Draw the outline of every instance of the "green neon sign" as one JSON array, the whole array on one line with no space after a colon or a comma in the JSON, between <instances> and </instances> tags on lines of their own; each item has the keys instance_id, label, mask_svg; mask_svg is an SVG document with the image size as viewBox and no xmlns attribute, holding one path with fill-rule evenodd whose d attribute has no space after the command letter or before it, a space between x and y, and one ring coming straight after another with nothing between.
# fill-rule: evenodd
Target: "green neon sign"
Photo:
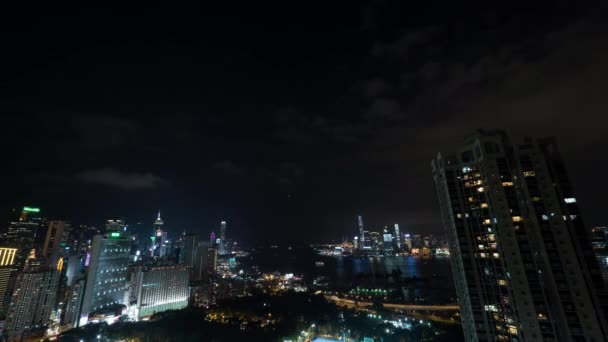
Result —
<instances>
[{"instance_id":1,"label":"green neon sign","mask_svg":"<svg viewBox=\"0 0 608 342\"><path fill-rule=\"evenodd\" d=\"M37 213L41 211L39 210L41 209L33 207L29 207L25 206L24 208L23 206L23 211L26 212L33 212Z\"/></svg>"},{"instance_id":2,"label":"green neon sign","mask_svg":"<svg viewBox=\"0 0 608 342\"><path fill-rule=\"evenodd\" d=\"M120 237L120 233L118 232L113 232L109 235L112 237Z\"/></svg>"}]
</instances>

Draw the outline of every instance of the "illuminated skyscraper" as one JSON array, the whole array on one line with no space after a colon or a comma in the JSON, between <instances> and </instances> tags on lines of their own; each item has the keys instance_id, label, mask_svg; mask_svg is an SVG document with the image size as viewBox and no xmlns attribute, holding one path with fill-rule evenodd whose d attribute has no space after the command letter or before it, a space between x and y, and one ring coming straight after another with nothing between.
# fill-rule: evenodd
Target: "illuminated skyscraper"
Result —
<instances>
[{"instance_id":1,"label":"illuminated skyscraper","mask_svg":"<svg viewBox=\"0 0 608 342\"><path fill-rule=\"evenodd\" d=\"M514 340L521 341L608 341L604 287L573 192L555 142L551 139L529 140L517 147L511 145L505 133L480 131L469 138L457 155L446 156L439 154L432 164L443 220L449 240L453 273L460 305L460 313L466 341Z\"/></svg>"},{"instance_id":2,"label":"illuminated skyscraper","mask_svg":"<svg viewBox=\"0 0 608 342\"><path fill-rule=\"evenodd\" d=\"M366 240L364 228L363 219L361 215L358 215L358 219L359 237L359 248L363 249L364 248L366 244Z\"/></svg>"},{"instance_id":3,"label":"illuminated skyscraper","mask_svg":"<svg viewBox=\"0 0 608 342\"><path fill-rule=\"evenodd\" d=\"M383 245L382 245L384 253L387 255L391 255L394 251L394 243L392 234L389 232L388 227L385 226L383 233Z\"/></svg>"},{"instance_id":4,"label":"illuminated skyscraper","mask_svg":"<svg viewBox=\"0 0 608 342\"><path fill-rule=\"evenodd\" d=\"M226 237L227 239L227 225L226 221L221 221L220 228L220 247L219 245L220 250L220 254L224 254L228 253L227 242Z\"/></svg>"},{"instance_id":5,"label":"illuminated skyscraper","mask_svg":"<svg viewBox=\"0 0 608 342\"><path fill-rule=\"evenodd\" d=\"M113 232L124 232L126 226L123 219L109 219L106 221L105 228L105 234L109 234Z\"/></svg>"},{"instance_id":6,"label":"illuminated skyscraper","mask_svg":"<svg viewBox=\"0 0 608 342\"><path fill-rule=\"evenodd\" d=\"M45 235L45 226L43 218L40 215L40 208L24 206L20 212L13 210L11 221L9 224L6 237L7 245L18 249L15 259L15 268L21 269L31 250L35 249L40 252Z\"/></svg>"},{"instance_id":7,"label":"illuminated skyscraper","mask_svg":"<svg viewBox=\"0 0 608 342\"><path fill-rule=\"evenodd\" d=\"M401 239L400 235L399 226L396 222L394 225L394 230L395 234L394 237L396 245L398 250L401 251Z\"/></svg>"},{"instance_id":8,"label":"illuminated skyscraper","mask_svg":"<svg viewBox=\"0 0 608 342\"><path fill-rule=\"evenodd\" d=\"M57 303L57 296L59 281L61 273L59 270L47 268L45 260L36 259L34 256L27 260L23 271L18 275L15 287L8 310L6 324L9 341L20 341L24 332L42 328L47 325L52 311L54 310Z\"/></svg>"},{"instance_id":9,"label":"illuminated skyscraper","mask_svg":"<svg viewBox=\"0 0 608 342\"><path fill-rule=\"evenodd\" d=\"M154 223L154 228L152 240L153 243L151 249L151 255L160 257L164 256L164 252L166 251L166 245L164 249L163 247L167 238L167 232L163 228L164 222L161 218L160 213L160 209L158 212L157 218Z\"/></svg>"},{"instance_id":10,"label":"illuminated skyscraper","mask_svg":"<svg viewBox=\"0 0 608 342\"><path fill-rule=\"evenodd\" d=\"M89 266L86 273L86 287L83 300L81 318L95 311L113 306L124 304L124 299L126 290L127 274L127 267L129 263L129 256L131 244L131 240L122 236L117 232L111 232L107 238L100 235L96 235L93 240L91 251Z\"/></svg>"},{"instance_id":11,"label":"illuminated skyscraper","mask_svg":"<svg viewBox=\"0 0 608 342\"><path fill-rule=\"evenodd\" d=\"M405 244L407 247L409 252L410 251L411 251L413 245L411 235L409 234L405 234Z\"/></svg>"}]
</instances>

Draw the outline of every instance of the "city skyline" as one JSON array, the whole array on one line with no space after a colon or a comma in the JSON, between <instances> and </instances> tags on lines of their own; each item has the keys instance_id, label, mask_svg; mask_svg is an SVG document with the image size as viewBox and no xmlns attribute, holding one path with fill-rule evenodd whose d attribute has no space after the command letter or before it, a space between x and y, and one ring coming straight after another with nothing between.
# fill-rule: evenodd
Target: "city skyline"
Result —
<instances>
[{"instance_id":1,"label":"city skyline","mask_svg":"<svg viewBox=\"0 0 608 342\"><path fill-rule=\"evenodd\" d=\"M363 214L370 223L387 224L393 221L434 233L442 232L431 179L427 173L428 157L477 128L504 128L515 140L527 136L557 136L590 225L605 225L604 207L594 194L608 191L608 184L594 182L608 165L601 156L606 149L603 84L608 73L605 64L603 5L570 8L560 5L535 4L522 10L451 3L438 12L434 6L389 1L358 5L334 2L319 12L311 5L277 16L260 4L209 10L195 4L182 9L148 6L145 12L125 7L122 15L104 7L60 10L56 7L16 8L2 36L7 42L6 64L11 66L3 76L0 100L6 116L0 119L0 148L8 167L1 170L0 216L19 203L37 205L60 218L88 224L120 214L131 222L143 220L160 207L179 229L202 229L227 218L235 231L249 239L305 239L310 235L326 234L338 239L351 224L353 215ZM107 27L106 17L113 17L114 25ZM306 29L314 17L315 30Z\"/></svg>"},{"instance_id":2,"label":"city skyline","mask_svg":"<svg viewBox=\"0 0 608 342\"><path fill-rule=\"evenodd\" d=\"M0 80L0 341L11 342L60 341L290 341L294 342L479 341L608 341L608 217L605 204L608 139L606 80L608 76L608 3L533 2L522 6L454 2L434 3L393 0L335 1L325 3L215 2L144 4L78 3L10 3L0 13L3 71Z\"/></svg>"}]
</instances>

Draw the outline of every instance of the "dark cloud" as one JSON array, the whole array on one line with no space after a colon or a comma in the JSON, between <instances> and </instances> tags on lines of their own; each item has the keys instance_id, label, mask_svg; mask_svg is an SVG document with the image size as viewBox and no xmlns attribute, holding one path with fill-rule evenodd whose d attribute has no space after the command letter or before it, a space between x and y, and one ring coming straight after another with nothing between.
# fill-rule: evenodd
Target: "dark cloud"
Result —
<instances>
[{"instance_id":1,"label":"dark cloud","mask_svg":"<svg viewBox=\"0 0 608 342\"><path fill-rule=\"evenodd\" d=\"M79 137L79 147L90 148L104 148L121 146L129 142L136 141L138 136L139 125L135 121L115 116L99 115L74 115L72 118L72 127L74 131Z\"/></svg>"},{"instance_id":2,"label":"dark cloud","mask_svg":"<svg viewBox=\"0 0 608 342\"><path fill-rule=\"evenodd\" d=\"M212 168L219 171L223 174L229 176L238 176L245 175L247 171L244 167L238 166L232 161L230 160L222 160L224 161L215 162L212 166Z\"/></svg>"},{"instance_id":3,"label":"dark cloud","mask_svg":"<svg viewBox=\"0 0 608 342\"><path fill-rule=\"evenodd\" d=\"M406 30L397 40L385 42L377 42L372 46L371 54L376 57L385 57L395 59L399 59L403 62L405 62L407 57L412 53L417 53L413 50L421 45L432 41L433 37L441 28L437 26L430 26L414 30Z\"/></svg>"},{"instance_id":4,"label":"dark cloud","mask_svg":"<svg viewBox=\"0 0 608 342\"><path fill-rule=\"evenodd\" d=\"M160 177L150 172L139 173L135 172L125 172L112 168L101 168L103 169L87 170L80 173L76 176L82 183L107 186L119 188L125 190L132 190L153 189L168 184L168 182Z\"/></svg>"},{"instance_id":5,"label":"dark cloud","mask_svg":"<svg viewBox=\"0 0 608 342\"><path fill-rule=\"evenodd\" d=\"M364 94L368 97L376 97L385 93L391 88L388 82L380 78L374 78L364 83Z\"/></svg>"},{"instance_id":6,"label":"dark cloud","mask_svg":"<svg viewBox=\"0 0 608 342\"><path fill-rule=\"evenodd\" d=\"M365 115L366 119L377 119L382 120L395 121L400 120L404 118L404 113L402 112L401 105L397 100L384 98L377 98L374 99Z\"/></svg>"}]
</instances>

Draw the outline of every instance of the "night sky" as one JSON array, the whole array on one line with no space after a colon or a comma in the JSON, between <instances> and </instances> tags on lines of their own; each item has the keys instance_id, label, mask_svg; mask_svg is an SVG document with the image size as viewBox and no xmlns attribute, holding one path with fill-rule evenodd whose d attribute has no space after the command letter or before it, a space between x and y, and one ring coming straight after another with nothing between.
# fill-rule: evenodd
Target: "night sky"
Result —
<instances>
[{"instance_id":1,"label":"night sky","mask_svg":"<svg viewBox=\"0 0 608 342\"><path fill-rule=\"evenodd\" d=\"M375 228L399 222L404 232L442 233L429 161L440 151L451 152L474 128L505 128L516 142L524 136L557 136L588 225L607 225L606 205L608 154L607 124L608 92L608 31L605 7L573 7L565 2L530 2L521 8L482 8L461 2L355 1L301 2L299 6L287 1L279 5L262 2L230 3L221 8L202 5L149 4L144 7L72 7L57 2L1 8L2 62L0 105L4 116L0 121L0 218L6 223L9 209L22 204L38 205L49 218L66 218L76 223L99 224L109 217L123 217L130 223L143 222L151 226L159 207L171 235L185 230L207 233L218 228L220 220L228 220L230 235L244 241L314 241L338 238L353 231L359 212Z\"/></svg>"}]
</instances>

